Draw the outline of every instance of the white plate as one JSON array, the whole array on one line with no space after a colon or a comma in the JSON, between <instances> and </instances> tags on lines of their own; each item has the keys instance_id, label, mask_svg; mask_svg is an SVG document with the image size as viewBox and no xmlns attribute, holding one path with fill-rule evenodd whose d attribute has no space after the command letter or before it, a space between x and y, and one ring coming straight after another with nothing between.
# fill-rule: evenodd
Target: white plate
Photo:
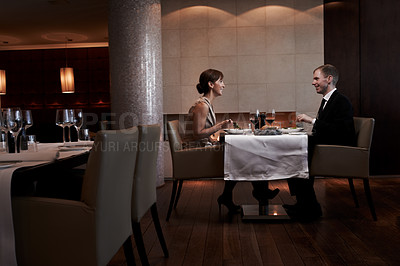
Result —
<instances>
[{"instance_id":1,"label":"white plate","mask_svg":"<svg viewBox=\"0 0 400 266\"><path fill-rule=\"evenodd\" d=\"M74 146L66 147L61 147L63 146L59 147L59 151L78 151L87 150L88 148L89 147L83 148L85 147L72 147Z\"/></svg>"},{"instance_id":2,"label":"white plate","mask_svg":"<svg viewBox=\"0 0 400 266\"><path fill-rule=\"evenodd\" d=\"M289 135L305 135L308 133L306 132L290 132Z\"/></svg>"},{"instance_id":3,"label":"white plate","mask_svg":"<svg viewBox=\"0 0 400 266\"><path fill-rule=\"evenodd\" d=\"M15 165L17 162L0 162L0 169L5 168L11 167Z\"/></svg>"},{"instance_id":4,"label":"white plate","mask_svg":"<svg viewBox=\"0 0 400 266\"><path fill-rule=\"evenodd\" d=\"M225 131L229 134L243 134L244 132L244 130L242 129L228 129Z\"/></svg>"},{"instance_id":5,"label":"white plate","mask_svg":"<svg viewBox=\"0 0 400 266\"><path fill-rule=\"evenodd\" d=\"M293 133L296 132L300 132L304 130L304 128L281 128L282 133L287 134Z\"/></svg>"}]
</instances>

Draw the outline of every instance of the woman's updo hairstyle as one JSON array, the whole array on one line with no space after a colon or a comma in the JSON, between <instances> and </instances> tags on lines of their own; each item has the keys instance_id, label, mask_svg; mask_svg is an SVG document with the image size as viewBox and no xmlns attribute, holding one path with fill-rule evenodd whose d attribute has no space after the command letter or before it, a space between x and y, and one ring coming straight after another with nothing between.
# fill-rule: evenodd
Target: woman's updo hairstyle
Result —
<instances>
[{"instance_id":1,"label":"woman's updo hairstyle","mask_svg":"<svg viewBox=\"0 0 400 266\"><path fill-rule=\"evenodd\" d=\"M201 73L199 80L199 82L196 86L197 89L200 94L207 94L210 90L209 84L207 83L211 81L212 83L216 82L219 78L223 79L223 73L220 71L213 69L207 69Z\"/></svg>"}]
</instances>

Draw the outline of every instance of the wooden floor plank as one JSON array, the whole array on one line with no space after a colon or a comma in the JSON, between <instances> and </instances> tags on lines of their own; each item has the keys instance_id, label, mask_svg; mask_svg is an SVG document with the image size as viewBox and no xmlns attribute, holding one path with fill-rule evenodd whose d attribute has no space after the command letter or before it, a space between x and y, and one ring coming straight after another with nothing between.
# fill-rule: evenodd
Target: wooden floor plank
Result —
<instances>
[{"instance_id":1,"label":"wooden floor plank","mask_svg":"<svg viewBox=\"0 0 400 266\"><path fill-rule=\"evenodd\" d=\"M255 234L257 238L258 243L261 257L262 259L263 265L283 265L283 261L282 260L275 242L270 230L270 226L268 224L264 223L255 223L254 226Z\"/></svg>"},{"instance_id":2,"label":"wooden floor plank","mask_svg":"<svg viewBox=\"0 0 400 266\"><path fill-rule=\"evenodd\" d=\"M221 215L217 204L212 204L217 201L217 198L222 191L223 182L213 182L212 190L213 194L211 201L210 211L209 215L208 228L204 254L203 265L214 266L218 266L223 264L223 227L224 223L221 220Z\"/></svg>"},{"instance_id":3,"label":"wooden floor plank","mask_svg":"<svg viewBox=\"0 0 400 266\"><path fill-rule=\"evenodd\" d=\"M198 194L194 193L192 194L200 200L198 206L191 215L195 217L192 233L189 241L188 246L185 257L184 265L192 266L198 265L202 265L204 256L205 246L207 235L208 226L208 222L210 210L212 195L212 186L211 182L203 181L199 181L199 186L196 187L197 192L202 192Z\"/></svg>"},{"instance_id":4,"label":"wooden floor plank","mask_svg":"<svg viewBox=\"0 0 400 266\"><path fill-rule=\"evenodd\" d=\"M239 221L238 225L240 241L241 241L241 253L243 265L251 265L249 266L263 265L261 256L260 249L253 225L246 224Z\"/></svg>"}]
</instances>

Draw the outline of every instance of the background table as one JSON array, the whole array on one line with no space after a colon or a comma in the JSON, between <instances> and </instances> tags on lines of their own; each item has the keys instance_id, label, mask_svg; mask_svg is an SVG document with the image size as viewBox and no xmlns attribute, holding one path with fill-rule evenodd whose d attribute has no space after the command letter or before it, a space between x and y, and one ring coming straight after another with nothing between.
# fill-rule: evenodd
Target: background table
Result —
<instances>
[{"instance_id":1,"label":"background table","mask_svg":"<svg viewBox=\"0 0 400 266\"><path fill-rule=\"evenodd\" d=\"M62 166L69 167L73 167L86 162L89 154L90 146L92 143L86 143L88 146L81 149L67 148L66 151L60 151L59 147L63 143L54 143L38 144L38 151L30 154L19 154L26 159L16 162L10 167L0 169L0 255L0 265L16 265L15 246L11 201L11 185L14 175L25 176L29 177L30 171L36 171L45 167L49 168ZM18 154L0 154L0 159L14 158L18 160Z\"/></svg>"}]
</instances>

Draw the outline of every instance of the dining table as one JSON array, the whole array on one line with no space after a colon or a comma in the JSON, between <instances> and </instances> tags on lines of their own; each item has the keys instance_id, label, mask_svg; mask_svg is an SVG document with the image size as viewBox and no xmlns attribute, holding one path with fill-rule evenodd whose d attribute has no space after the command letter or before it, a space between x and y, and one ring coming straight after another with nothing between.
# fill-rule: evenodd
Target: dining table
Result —
<instances>
[{"instance_id":1,"label":"dining table","mask_svg":"<svg viewBox=\"0 0 400 266\"><path fill-rule=\"evenodd\" d=\"M309 178L308 159L307 160L308 137L306 132L295 132L284 134L280 131L269 131L275 134L262 134L258 135L250 134L226 134L224 142L224 179L235 181L264 181L279 180L293 178ZM282 205L269 203L264 205L242 205L242 220L283 220L290 219Z\"/></svg>"},{"instance_id":2,"label":"dining table","mask_svg":"<svg viewBox=\"0 0 400 266\"><path fill-rule=\"evenodd\" d=\"M81 141L79 142L53 143L39 143L37 151L33 152L11 153L4 152L0 153L0 244L0 265L6 265L10 266L17 265L15 247L14 231L12 213L12 188L13 178L29 178L37 171L56 169L71 168L86 163L94 141Z\"/></svg>"}]
</instances>

